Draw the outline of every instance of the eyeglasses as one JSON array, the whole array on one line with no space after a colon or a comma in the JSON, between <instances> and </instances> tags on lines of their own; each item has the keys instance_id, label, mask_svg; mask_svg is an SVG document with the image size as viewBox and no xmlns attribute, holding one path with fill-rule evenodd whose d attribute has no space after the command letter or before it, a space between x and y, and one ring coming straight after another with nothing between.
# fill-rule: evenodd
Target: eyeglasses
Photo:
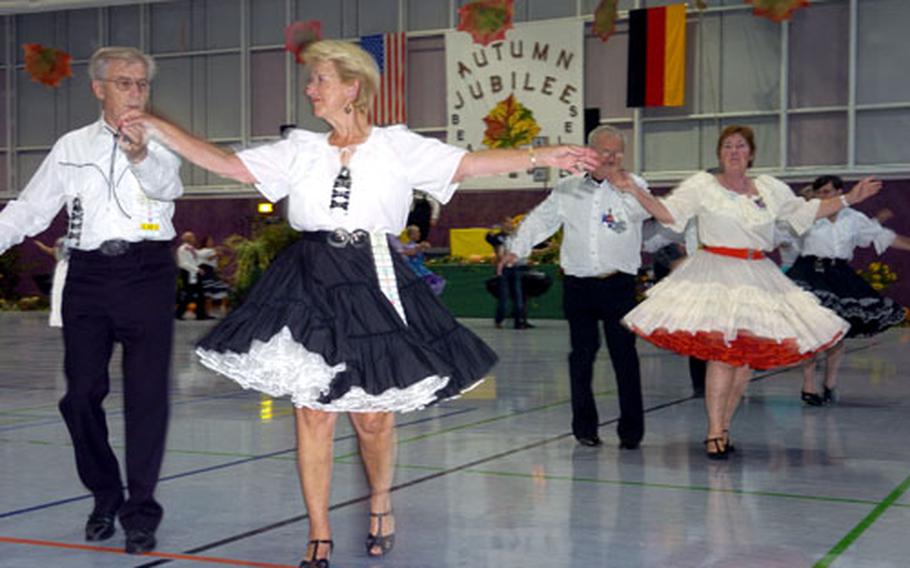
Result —
<instances>
[{"instance_id":1,"label":"eyeglasses","mask_svg":"<svg viewBox=\"0 0 910 568\"><path fill-rule=\"evenodd\" d=\"M136 80L124 77L120 77L113 79L102 79L102 81L113 83L120 92L129 92L135 85L141 93L148 90L150 86L150 81L143 79Z\"/></svg>"},{"instance_id":2,"label":"eyeglasses","mask_svg":"<svg viewBox=\"0 0 910 568\"><path fill-rule=\"evenodd\" d=\"M605 157L617 158L621 158L624 156L624 152L621 150L617 151L605 150L597 150L601 155Z\"/></svg>"}]
</instances>

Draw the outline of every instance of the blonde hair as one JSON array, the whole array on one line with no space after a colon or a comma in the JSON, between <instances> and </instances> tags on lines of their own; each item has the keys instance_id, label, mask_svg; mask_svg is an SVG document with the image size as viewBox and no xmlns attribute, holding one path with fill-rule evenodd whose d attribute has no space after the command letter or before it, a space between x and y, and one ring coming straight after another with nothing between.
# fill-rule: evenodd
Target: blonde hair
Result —
<instances>
[{"instance_id":1,"label":"blonde hair","mask_svg":"<svg viewBox=\"0 0 910 568\"><path fill-rule=\"evenodd\" d=\"M157 68L155 61L152 57L133 47L127 47L112 46L101 48L95 51L90 60L88 68L89 75L92 80L103 80L107 78L107 66L110 61L122 61L130 63L143 63L146 69L146 78L150 81L154 78Z\"/></svg>"},{"instance_id":2,"label":"blonde hair","mask_svg":"<svg viewBox=\"0 0 910 568\"><path fill-rule=\"evenodd\" d=\"M355 108L365 113L371 108L374 97L378 91L380 82L379 70L375 61L369 54L356 44L350 42L338 40L320 40L309 45L303 52L303 58L308 65L324 62L332 62L343 83L349 84L356 80L359 84L358 93L352 104Z\"/></svg>"}]
</instances>

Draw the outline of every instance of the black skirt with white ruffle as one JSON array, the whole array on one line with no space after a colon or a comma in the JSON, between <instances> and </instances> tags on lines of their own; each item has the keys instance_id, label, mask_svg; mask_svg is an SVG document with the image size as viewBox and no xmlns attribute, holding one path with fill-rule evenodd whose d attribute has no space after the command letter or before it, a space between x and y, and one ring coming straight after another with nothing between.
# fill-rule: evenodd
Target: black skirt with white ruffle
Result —
<instances>
[{"instance_id":1,"label":"black skirt with white ruffle","mask_svg":"<svg viewBox=\"0 0 910 568\"><path fill-rule=\"evenodd\" d=\"M246 301L200 341L196 350L203 364L247 387L276 397L290 396L295 406L334 411L411 411L458 395L478 384L497 361L495 353L473 333L458 323L422 279L418 278L398 254L390 254L385 235L361 235L361 239L334 241L332 232L303 232L302 238L279 255L256 284ZM399 310L390 300L389 285L396 287Z\"/></svg>"}]
</instances>

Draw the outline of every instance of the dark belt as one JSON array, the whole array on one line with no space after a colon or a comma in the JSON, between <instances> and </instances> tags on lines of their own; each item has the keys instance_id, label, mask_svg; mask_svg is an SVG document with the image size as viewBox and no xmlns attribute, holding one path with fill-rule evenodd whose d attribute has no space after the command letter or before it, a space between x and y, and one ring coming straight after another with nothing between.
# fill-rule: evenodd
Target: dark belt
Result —
<instances>
[{"instance_id":1,"label":"dark belt","mask_svg":"<svg viewBox=\"0 0 910 568\"><path fill-rule=\"evenodd\" d=\"M835 266L843 264L846 265L848 264L846 260L841 258L835 258L819 257L812 255L806 255L806 256L801 257L807 261L812 263L813 270L817 272L824 272L825 267L831 268Z\"/></svg>"},{"instance_id":2,"label":"dark belt","mask_svg":"<svg viewBox=\"0 0 910 568\"><path fill-rule=\"evenodd\" d=\"M101 243L97 249L87 251L76 249L70 249L70 255L78 257L108 257L110 258L122 256L128 253L132 253L144 250L158 248L165 248L169 246L169 241L152 241L146 240L133 242L122 239L110 239Z\"/></svg>"},{"instance_id":3,"label":"dark belt","mask_svg":"<svg viewBox=\"0 0 910 568\"><path fill-rule=\"evenodd\" d=\"M342 228L339 228L332 231L308 231L302 233L302 238L313 241L322 242L337 248L343 248L347 246L351 246L357 248L368 246L370 242L370 233L362 229L357 229L353 231L348 231Z\"/></svg>"}]
</instances>

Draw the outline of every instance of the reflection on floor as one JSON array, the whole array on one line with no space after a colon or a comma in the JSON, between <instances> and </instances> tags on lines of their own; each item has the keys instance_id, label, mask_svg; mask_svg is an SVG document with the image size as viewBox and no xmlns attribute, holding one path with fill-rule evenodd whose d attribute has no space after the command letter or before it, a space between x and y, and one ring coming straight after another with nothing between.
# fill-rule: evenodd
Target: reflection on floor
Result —
<instances>
[{"instance_id":1,"label":"reflection on floor","mask_svg":"<svg viewBox=\"0 0 910 568\"><path fill-rule=\"evenodd\" d=\"M910 330L896 329L874 340L851 341L841 377L841 402L837 407L809 408L799 403L800 373L791 369L757 376L733 427L738 452L726 463L709 462L703 455L704 417L701 400L691 398L686 360L640 343L648 432L639 451L619 450L614 432L617 403L607 353L601 352L595 383L606 444L598 448L580 447L568 433L567 328L562 321L540 321L534 330L496 330L489 320L470 320L466 323L496 349L502 358L491 381L462 399L398 418L399 451L394 497L398 536L395 550L386 560L367 559L363 544L368 524L365 486L350 425L339 421L332 500L335 547L332 566L441 567L449 566L687 567L787 568L814 567L885 568L910 566L910 384L908 377ZM172 416L167 455L158 494L166 509L156 556L136 558L121 554L122 531L101 547L85 547L81 528L92 503L76 477L68 435L55 406L63 391L61 337L45 325L45 314L2 313L0 322L0 567L96 566L297 566L306 544L306 521L295 468L293 424L289 403L243 391L197 365L191 346L209 322L177 322ZM122 452L119 360L115 355L112 391L106 402L113 443Z\"/></svg>"}]
</instances>

